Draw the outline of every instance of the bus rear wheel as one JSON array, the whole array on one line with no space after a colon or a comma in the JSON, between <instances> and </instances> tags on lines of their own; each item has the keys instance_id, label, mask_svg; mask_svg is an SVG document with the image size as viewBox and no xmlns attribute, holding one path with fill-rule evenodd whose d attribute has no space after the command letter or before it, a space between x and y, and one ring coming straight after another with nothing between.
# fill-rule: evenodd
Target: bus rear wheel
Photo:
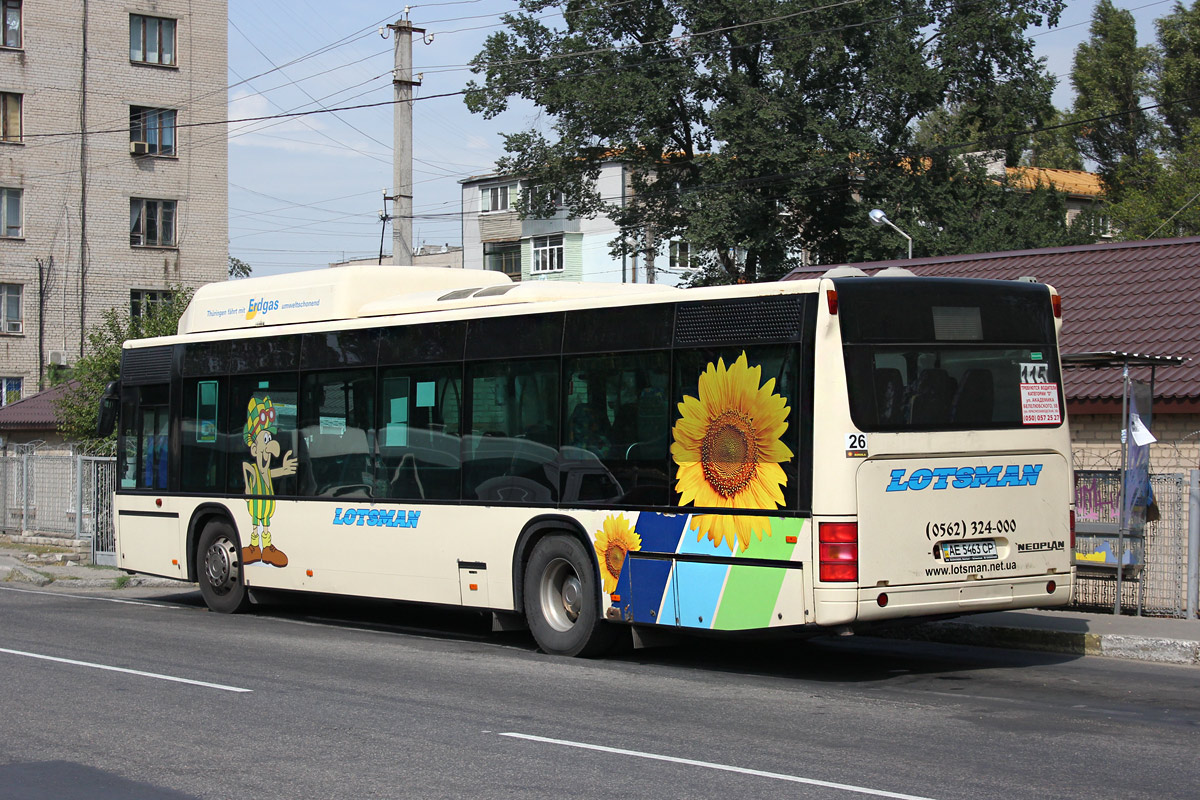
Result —
<instances>
[{"instance_id":1,"label":"bus rear wheel","mask_svg":"<svg viewBox=\"0 0 1200 800\"><path fill-rule=\"evenodd\" d=\"M617 632L601 618L598 599L597 574L583 545L574 536L554 535L541 540L534 546L524 574L524 608L528 624L539 647L548 654L571 656L592 656L600 654L612 645Z\"/></svg>"},{"instance_id":2,"label":"bus rear wheel","mask_svg":"<svg viewBox=\"0 0 1200 800\"><path fill-rule=\"evenodd\" d=\"M236 534L231 525L223 521L210 521L205 526L199 539L197 553L199 560L197 572L202 596L206 604L212 611L220 613L237 613L245 610L251 605L242 574L241 551Z\"/></svg>"}]
</instances>

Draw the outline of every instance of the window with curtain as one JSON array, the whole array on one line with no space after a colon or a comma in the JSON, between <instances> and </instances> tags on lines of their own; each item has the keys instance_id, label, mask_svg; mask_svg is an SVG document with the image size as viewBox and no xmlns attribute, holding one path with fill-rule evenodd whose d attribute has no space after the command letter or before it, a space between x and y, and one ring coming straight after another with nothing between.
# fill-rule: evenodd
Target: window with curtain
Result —
<instances>
[{"instance_id":1,"label":"window with curtain","mask_svg":"<svg viewBox=\"0 0 1200 800\"><path fill-rule=\"evenodd\" d=\"M177 23L175 19L161 18L137 14L130 14L130 58L131 62L170 66L176 65L176 31Z\"/></svg>"},{"instance_id":2,"label":"window with curtain","mask_svg":"<svg viewBox=\"0 0 1200 800\"><path fill-rule=\"evenodd\" d=\"M169 156L176 154L175 140L176 118L177 112L172 109L166 109L130 106L130 142L142 142L146 143L145 154Z\"/></svg>"},{"instance_id":3,"label":"window with curtain","mask_svg":"<svg viewBox=\"0 0 1200 800\"><path fill-rule=\"evenodd\" d=\"M140 198L130 198L130 246L149 246L172 247L176 245L175 226L176 201Z\"/></svg>"}]
</instances>

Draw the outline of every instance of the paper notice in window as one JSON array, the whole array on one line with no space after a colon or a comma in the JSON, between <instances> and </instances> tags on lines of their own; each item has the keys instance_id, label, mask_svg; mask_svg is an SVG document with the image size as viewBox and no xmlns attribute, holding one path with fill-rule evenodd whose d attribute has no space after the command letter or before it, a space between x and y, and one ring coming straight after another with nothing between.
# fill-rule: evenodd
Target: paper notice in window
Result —
<instances>
[{"instance_id":1,"label":"paper notice in window","mask_svg":"<svg viewBox=\"0 0 1200 800\"><path fill-rule=\"evenodd\" d=\"M1023 424L1028 425L1037 425L1041 424L1052 425L1062 424L1057 385L1052 383L1022 383L1020 387Z\"/></svg>"}]
</instances>

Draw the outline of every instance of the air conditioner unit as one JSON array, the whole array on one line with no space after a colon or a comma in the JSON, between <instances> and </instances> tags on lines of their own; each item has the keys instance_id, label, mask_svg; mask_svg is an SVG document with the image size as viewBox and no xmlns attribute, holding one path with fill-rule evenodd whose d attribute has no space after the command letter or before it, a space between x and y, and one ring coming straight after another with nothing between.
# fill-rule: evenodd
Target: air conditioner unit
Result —
<instances>
[{"instance_id":1,"label":"air conditioner unit","mask_svg":"<svg viewBox=\"0 0 1200 800\"><path fill-rule=\"evenodd\" d=\"M66 365L66 354L62 351L53 350L48 352L48 362L52 365Z\"/></svg>"},{"instance_id":2,"label":"air conditioner unit","mask_svg":"<svg viewBox=\"0 0 1200 800\"><path fill-rule=\"evenodd\" d=\"M148 143L143 141L130 141L130 151L131 155L138 156L146 155L148 152Z\"/></svg>"}]
</instances>

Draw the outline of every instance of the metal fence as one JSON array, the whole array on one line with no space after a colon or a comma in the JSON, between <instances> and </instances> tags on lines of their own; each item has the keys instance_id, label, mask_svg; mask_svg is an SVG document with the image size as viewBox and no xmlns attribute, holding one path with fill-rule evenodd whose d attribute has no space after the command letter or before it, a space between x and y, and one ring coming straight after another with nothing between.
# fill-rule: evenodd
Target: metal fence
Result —
<instances>
[{"instance_id":1,"label":"metal fence","mask_svg":"<svg viewBox=\"0 0 1200 800\"><path fill-rule=\"evenodd\" d=\"M90 539L92 543L93 563L116 566L116 549L113 505L113 497L116 486L116 459L112 457L80 457L78 473L78 492L84 513L79 516L80 526L77 530L77 538Z\"/></svg>"},{"instance_id":2,"label":"metal fence","mask_svg":"<svg viewBox=\"0 0 1200 800\"><path fill-rule=\"evenodd\" d=\"M1127 537L1126 548L1132 554L1124 572L1121 590L1122 611L1159 616L1186 617L1188 569L1188 525L1189 483L1182 473L1151 475L1151 481L1160 519L1146 524L1143 536ZM1073 609L1112 612L1116 597L1116 558L1117 500L1120 490L1119 471L1090 472L1078 471L1076 476L1077 530L1077 578ZM1090 563L1087 557L1105 552L1112 554L1109 565Z\"/></svg>"},{"instance_id":3,"label":"metal fence","mask_svg":"<svg viewBox=\"0 0 1200 800\"><path fill-rule=\"evenodd\" d=\"M115 564L115 540L113 524L112 501L116 469L115 458L29 452L0 457L0 531L26 536L49 536L91 541L94 563Z\"/></svg>"}]
</instances>

